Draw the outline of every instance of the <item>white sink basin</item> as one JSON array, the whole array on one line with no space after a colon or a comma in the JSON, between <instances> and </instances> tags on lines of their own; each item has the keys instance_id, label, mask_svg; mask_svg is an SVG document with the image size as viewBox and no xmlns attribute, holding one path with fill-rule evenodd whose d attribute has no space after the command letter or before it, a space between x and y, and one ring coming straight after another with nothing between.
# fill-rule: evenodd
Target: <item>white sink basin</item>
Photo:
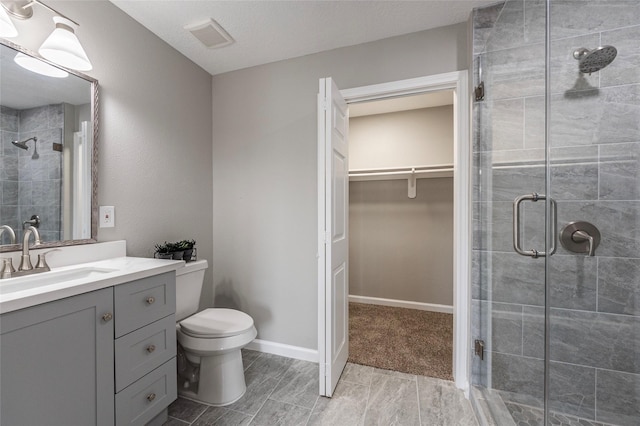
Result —
<instances>
[{"instance_id":1,"label":"white sink basin","mask_svg":"<svg viewBox=\"0 0 640 426\"><path fill-rule=\"evenodd\" d=\"M0 295L37 288L44 287L70 281L84 279L96 279L105 274L118 271L117 269L103 268L90 266L86 266L72 269L46 272L13 278L0 280Z\"/></svg>"}]
</instances>

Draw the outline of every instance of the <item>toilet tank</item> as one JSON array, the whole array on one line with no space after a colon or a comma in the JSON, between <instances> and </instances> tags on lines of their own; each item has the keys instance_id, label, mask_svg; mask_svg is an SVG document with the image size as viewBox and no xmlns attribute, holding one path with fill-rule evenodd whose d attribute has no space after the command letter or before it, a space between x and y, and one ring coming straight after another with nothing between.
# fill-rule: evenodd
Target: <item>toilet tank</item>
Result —
<instances>
[{"instance_id":1,"label":"toilet tank","mask_svg":"<svg viewBox=\"0 0 640 426\"><path fill-rule=\"evenodd\" d=\"M207 260L197 260L199 261L187 262L184 267L176 269L176 322L180 321L197 312L199 308L199 302L205 274L208 264Z\"/></svg>"}]
</instances>

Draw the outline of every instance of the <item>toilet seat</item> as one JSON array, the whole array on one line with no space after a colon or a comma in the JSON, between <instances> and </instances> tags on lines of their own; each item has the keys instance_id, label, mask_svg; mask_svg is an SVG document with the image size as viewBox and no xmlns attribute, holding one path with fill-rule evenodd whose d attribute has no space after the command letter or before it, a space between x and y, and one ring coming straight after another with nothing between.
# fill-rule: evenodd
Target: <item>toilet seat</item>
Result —
<instances>
[{"instance_id":1,"label":"toilet seat","mask_svg":"<svg viewBox=\"0 0 640 426\"><path fill-rule=\"evenodd\" d=\"M237 310L222 308L209 308L187 318L180 322L180 326L181 332L192 337L199 338L221 338L234 336L245 333L253 328L254 324L253 320L249 315Z\"/></svg>"}]
</instances>

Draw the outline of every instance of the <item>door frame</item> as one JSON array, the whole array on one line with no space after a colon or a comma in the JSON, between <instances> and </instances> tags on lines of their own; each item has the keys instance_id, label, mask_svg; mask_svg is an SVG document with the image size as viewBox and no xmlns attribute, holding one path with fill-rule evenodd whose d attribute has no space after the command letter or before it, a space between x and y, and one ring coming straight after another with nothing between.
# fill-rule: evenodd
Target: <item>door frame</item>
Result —
<instances>
[{"instance_id":1,"label":"door frame","mask_svg":"<svg viewBox=\"0 0 640 426\"><path fill-rule=\"evenodd\" d=\"M471 103L468 70L464 70L429 76L340 90L347 104L366 101L380 100L393 97L446 90L454 90L454 153L453 157L454 171L454 213L453 308L454 316L453 345L453 375L455 385L469 396L470 379L471 293L470 289L471 275L471 194ZM318 344L320 387L320 394L325 395L324 382L327 361L325 349L330 336L325 313L325 282L324 273L318 273ZM323 144L318 143L318 223L324 224L325 218L324 205L324 176L325 150ZM324 271L325 261L324 250L318 250L318 271ZM318 236L318 247L324 244L325 234Z\"/></svg>"}]
</instances>

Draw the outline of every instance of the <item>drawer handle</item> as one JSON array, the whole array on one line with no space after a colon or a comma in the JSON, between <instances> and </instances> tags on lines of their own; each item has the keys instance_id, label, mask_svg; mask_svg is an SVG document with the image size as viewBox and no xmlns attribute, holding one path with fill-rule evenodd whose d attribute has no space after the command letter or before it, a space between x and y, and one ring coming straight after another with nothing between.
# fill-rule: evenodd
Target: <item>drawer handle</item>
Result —
<instances>
[{"instance_id":1,"label":"drawer handle","mask_svg":"<svg viewBox=\"0 0 640 426\"><path fill-rule=\"evenodd\" d=\"M151 296L146 299L146 303L149 305L152 305L155 301L155 297Z\"/></svg>"},{"instance_id":2,"label":"drawer handle","mask_svg":"<svg viewBox=\"0 0 640 426\"><path fill-rule=\"evenodd\" d=\"M156 394L154 393L150 393L152 394L147 395L146 399L150 402L151 402L156 399Z\"/></svg>"},{"instance_id":3,"label":"drawer handle","mask_svg":"<svg viewBox=\"0 0 640 426\"><path fill-rule=\"evenodd\" d=\"M152 344L150 345L146 348L146 349L148 353L151 353L155 351L156 347L156 346Z\"/></svg>"},{"instance_id":4,"label":"drawer handle","mask_svg":"<svg viewBox=\"0 0 640 426\"><path fill-rule=\"evenodd\" d=\"M111 313L106 313L102 316L102 320L105 322L108 322L113 319L113 314Z\"/></svg>"}]
</instances>

